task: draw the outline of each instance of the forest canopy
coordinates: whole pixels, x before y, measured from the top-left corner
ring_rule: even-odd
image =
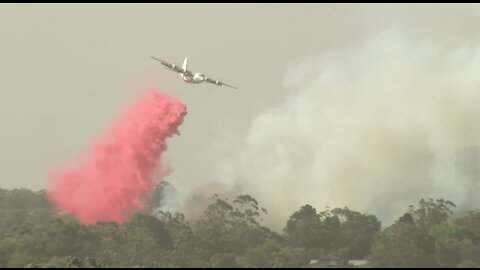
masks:
[[[262,224],[262,219],[270,209],[264,209],[252,196],[245,194],[230,200],[215,194],[199,219],[189,221],[182,213],[160,211],[137,214],[121,227],[112,222],[101,222],[91,225],[83,225],[69,215],[56,213],[46,199],[44,191],[35,192],[27,189],[0,190],[0,267],[251,267],[306,267],[310,265],[323,263],[327,266],[354,266],[351,262],[361,260],[366,267],[480,267],[480,212],[476,210],[454,216],[455,204],[447,200],[428,198],[420,200],[417,205],[405,206],[406,212],[391,225],[383,227],[378,218],[371,214],[358,212],[347,207],[320,210],[311,205],[303,205],[289,217],[282,232],[275,232]]]

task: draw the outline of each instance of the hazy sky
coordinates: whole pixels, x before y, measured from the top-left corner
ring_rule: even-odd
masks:
[[[201,185],[211,181],[213,168],[218,158],[214,148],[230,137],[241,137],[246,135],[255,116],[283,102],[288,94],[284,84],[285,71],[289,64],[316,57],[333,50],[354,48],[380,31],[392,28],[402,31],[410,39],[433,40],[449,47],[471,42],[480,34],[480,10],[478,5],[414,5],[386,4],[380,5],[312,4],[44,4],[2,4],[0,8],[0,121],[1,125],[0,154],[0,188],[25,187],[35,189],[44,188],[48,170],[58,164],[73,161],[130,103],[140,91],[152,86],[180,98],[187,106],[189,113],[180,129],[181,135],[171,139],[167,155],[176,170],[167,180],[178,186]],[[179,64],[188,55],[190,69],[200,71],[239,87],[238,90],[210,85],[191,85],[183,83],[180,78],[164,69],[150,55]]]

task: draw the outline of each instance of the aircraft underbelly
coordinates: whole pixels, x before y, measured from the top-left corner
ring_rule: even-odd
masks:
[[[185,82],[195,84],[201,83],[203,81],[197,80],[196,80],[192,77],[185,77],[183,78]]]

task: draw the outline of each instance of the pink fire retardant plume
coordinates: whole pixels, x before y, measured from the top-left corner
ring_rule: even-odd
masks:
[[[186,107],[176,99],[153,90],[148,92],[143,96],[96,142],[79,163],[70,168],[56,171],[47,192],[50,201],[55,204],[60,211],[65,211],[75,215],[83,224],[90,224],[99,221],[114,221],[121,225],[132,215],[136,212],[147,210],[145,204],[152,194],[154,188],[170,171],[160,164],[162,154],[167,148],[166,142],[167,138],[179,133],[177,128],[181,124],[186,113]]]

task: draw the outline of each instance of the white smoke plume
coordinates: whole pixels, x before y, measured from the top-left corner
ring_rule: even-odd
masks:
[[[457,150],[480,145],[480,43],[468,43],[453,49],[438,42],[411,40],[398,31],[390,30],[372,37],[361,46],[334,50],[304,61],[292,61],[287,67],[283,86],[289,90],[289,96],[281,106],[268,109],[253,120],[247,136],[232,151],[215,166],[215,179],[232,187],[239,185],[269,210],[269,225],[277,229],[283,228],[289,215],[307,203],[317,208],[347,206],[352,209],[377,215],[384,223],[388,223],[406,211],[407,207],[423,197],[439,197],[453,201],[461,208],[478,208],[480,201],[478,179],[468,172],[459,172],[456,163],[464,156]]]

